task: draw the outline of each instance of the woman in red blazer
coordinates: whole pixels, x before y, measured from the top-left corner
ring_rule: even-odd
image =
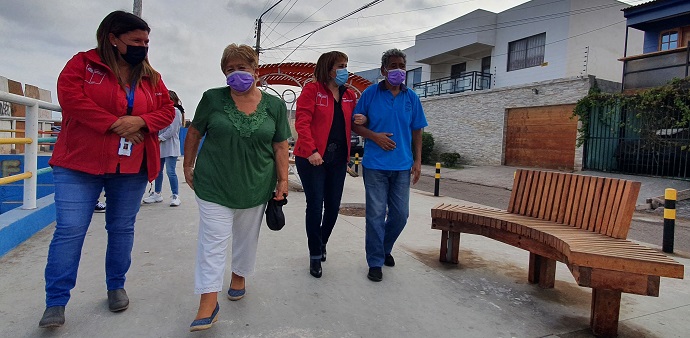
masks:
[[[45,272],[46,308],[39,327],[59,327],[65,322],[64,312],[71,290],[75,285],[82,247],[93,213],[94,205],[103,189],[106,194],[105,227],[108,234],[105,262],[107,296],[110,311],[117,312],[127,309],[129,300],[124,288],[126,274],[130,266],[134,234],[134,223],[147,182],[154,180],[160,167],[158,132],[172,122],[175,114],[172,102],[158,72],[151,67],[147,59],[149,27],[145,21],[130,13],[115,11],[104,18],[96,33],[98,48],[76,54],[66,65],[58,77],[57,92],[62,109],[62,128],[49,163],[53,168],[55,190],[56,226],[49,248]]]
[[[316,80],[305,85],[297,101],[297,106],[295,127],[298,135],[294,150],[295,162],[304,190],[307,204],[305,221],[310,258],[310,274],[319,279],[322,274],[321,262],[326,261],[326,245],[337,219],[349,156],[351,123],[364,124],[367,118],[362,115],[353,117],[352,113],[356,104],[356,94],[345,86],[349,75],[347,68],[348,57],[343,52],[333,51],[321,55],[317,62],[314,74]]]

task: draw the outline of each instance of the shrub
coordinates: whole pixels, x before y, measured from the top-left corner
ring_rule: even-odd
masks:
[[[444,167],[451,168],[455,167],[457,165],[460,158],[461,157],[459,153],[455,152],[451,153],[441,153],[439,157]]]
[[[431,133],[427,132],[423,132],[422,137],[422,147],[421,160],[423,164],[431,164],[431,158],[434,146],[434,139]]]

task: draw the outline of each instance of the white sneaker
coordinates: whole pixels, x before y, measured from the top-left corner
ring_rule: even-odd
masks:
[[[170,206],[173,207],[179,206],[181,204],[181,200],[180,200],[178,195],[172,195],[171,198]]]
[[[94,212],[100,213],[104,213],[106,209],[106,204],[102,202],[97,202],[96,206],[95,207]]]
[[[163,198],[160,193],[158,193],[152,192],[149,196],[143,199],[143,203],[147,204],[154,203],[159,203],[163,201]]]

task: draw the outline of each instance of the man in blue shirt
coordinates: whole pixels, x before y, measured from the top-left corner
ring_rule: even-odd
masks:
[[[381,61],[381,73],[386,79],[370,86],[363,92],[353,113],[365,115],[368,120],[367,126],[353,125],[353,131],[368,139],[364,147],[365,155],[362,162],[366,196],[366,237],[365,241],[366,257],[369,268],[367,277],[371,280],[377,282],[382,280],[382,265],[391,266],[396,265],[391,253],[394,244],[406,224],[409,213],[409,203],[410,181],[414,184],[418,181],[421,171],[421,149],[423,128],[428,125],[419,99],[415,92],[403,85],[406,75],[406,55],[398,49],[392,49],[383,53]]]

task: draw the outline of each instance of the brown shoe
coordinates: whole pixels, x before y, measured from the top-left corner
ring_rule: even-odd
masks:
[[[354,177],[358,177],[359,175],[355,170],[348,166],[347,168],[347,172],[350,176]]]

